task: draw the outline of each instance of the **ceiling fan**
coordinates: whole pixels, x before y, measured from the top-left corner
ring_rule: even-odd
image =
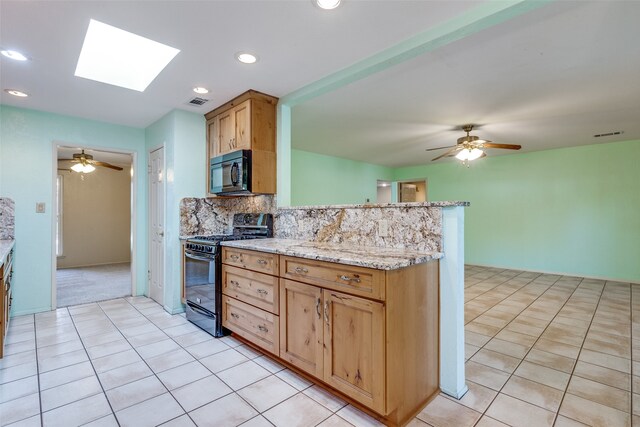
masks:
[[[69,169],[79,173],[89,173],[95,171],[95,166],[99,166],[108,168],[120,171],[124,168],[117,166],[113,165],[105,162],[93,160],[93,156],[89,154],[86,154],[83,149],[80,153],[73,154],[72,159],[58,159],[58,161],[69,161],[76,164]]]
[[[492,141],[481,139],[477,136],[471,135],[470,134],[474,126],[473,124],[467,124],[462,126],[462,130],[467,133],[467,135],[457,139],[457,145],[427,149],[425,151],[431,151],[450,148],[447,152],[431,160],[434,161],[438,160],[444,157],[450,157],[454,156],[466,164],[470,161],[487,156],[484,149],[493,148],[516,150],[521,149],[521,145],[509,144],[502,144],[492,143]]]

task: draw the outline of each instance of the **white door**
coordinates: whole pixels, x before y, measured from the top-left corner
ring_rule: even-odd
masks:
[[[150,238],[150,251],[149,274],[150,297],[160,304],[164,303],[163,291],[164,285],[164,196],[165,192],[164,183],[164,149],[160,148],[150,153],[149,168],[150,198],[149,214],[150,218],[149,240]]]

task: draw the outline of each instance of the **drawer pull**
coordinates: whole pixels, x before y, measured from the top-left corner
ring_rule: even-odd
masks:
[[[257,289],[257,293],[261,294],[262,295],[267,295],[268,293],[268,291],[264,289]]]
[[[230,280],[230,284],[236,287],[237,288],[241,287],[240,286],[239,282],[238,282],[234,280]]]
[[[267,265],[268,263],[269,262],[263,259],[259,259],[258,258],[257,263],[263,265]]]
[[[329,325],[329,316],[328,312],[329,306],[329,301],[325,301],[324,306],[324,316],[326,324]]]
[[[258,328],[261,331],[266,333],[268,332],[268,328],[263,325],[259,325]]]
[[[230,313],[231,316],[236,319],[239,319],[239,315],[235,313]]]
[[[362,280],[358,277],[357,276],[351,277],[344,275],[340,275],[339,278],[344,281],[352,281],[355,283],[360,283],[361,281]]]
[[[296,267],[295,270],[295,272],[300,274],[304,274],[308,273],[308,269],[303,267]]]
[[[321,317],[321,312],[320,310],[321,302],[320,298],[317,298],[316,303],[316,310],[318,318],[319,320]]]
[[[233,254],[229,256],[229,258],[236,261],[239,260],[240,256],[239,258],[239,255]]]

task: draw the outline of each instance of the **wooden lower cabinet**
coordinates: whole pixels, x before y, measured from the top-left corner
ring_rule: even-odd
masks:
[[[280,265],[279,277],[262,273],[265,263],[240,263],[238,259],[228,258],[230,265],[223,265],[223,276],[228,278],[229,286],[223,287],[223,324],[239,336],[279,357],[283,362],[332,389],[390,426],[406,425],[439,391],[439,263],[435,261],[390,271],[355,268],[338,264],[275,255],[243,252],[243,259],[264,259],[267,255],[271,257],[268,267]],[[351,277],[372,277],[370,290],[345,288],[342,277],[348,271]],[[259,289],[265,289],[265,299],[255,299]]]
[[[381,303],[346,294],[328,290],[323,290],[324,323],[324,369],[323,378],[326,383],[377,412],[386,415],[384,398],[385,380],[385,350],[384,305]]]
[[[280,307],[281,311],[280,332],[280,357],[302,370],[318,378],[322,378],[324,369],[323,358],[323,294],[321,288],[285,279],[280,279]]]

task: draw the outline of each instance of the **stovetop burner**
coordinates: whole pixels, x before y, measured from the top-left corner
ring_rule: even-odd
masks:
[[[271,214],[251,214],[241,213],[234,215],[233,224],[233,234],[223,235],[198,235],[187,239],[187,249],[208,253],[215,252],[215,248],[221,241],[243,240],[272,237],[273,231],[273,218]]]

